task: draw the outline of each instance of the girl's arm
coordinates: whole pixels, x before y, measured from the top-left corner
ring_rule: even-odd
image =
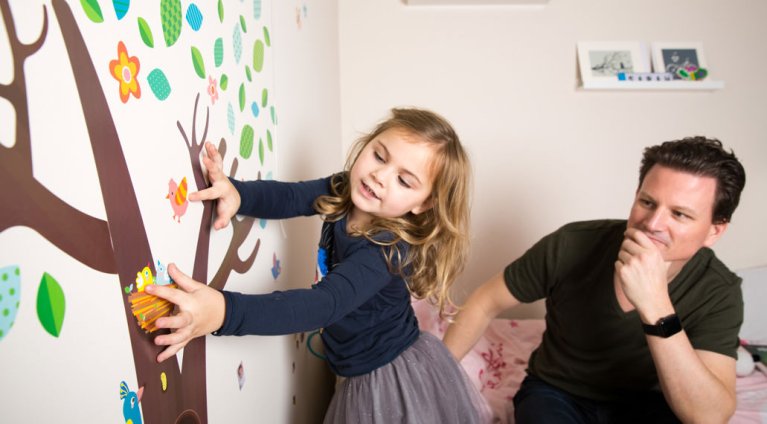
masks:
[[[165,299],[177,305],[178,312],[175,316],[161,318],[156,321],[157,327],[171,329],[172,333],[155,337],[155,344],[168,346],[156,359],[162,361],[173,356],[191,340],[218,330],[219,335],[266,335],[289,334],[329,326],[360,306],[391,282],[392,277],[378,246],[371,244],[358,249],[339,264],[319,283],[309,289],[297,289],[260,295],[220,292],[194,280],[182,273],[172,263],[167,270],[180,289],[165,286],[151,285],[145,289],[148,293]]]
[[[316,214],[313,204],[316,198],[329,193],[330,181],[329,177],[310,181],[292,182],[283,182],[271,180],[238,181],[233,179],[229,180],[242,199],[237,214],[268,219],[282,219],[300,216],[310,216]]]

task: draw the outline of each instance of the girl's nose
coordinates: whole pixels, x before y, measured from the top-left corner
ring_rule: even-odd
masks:
[[[386,169],[384,168],[379,168],[377,169],[376,169],[371,172],[371,176],[373,181],[380,186],[383,186],[383,182],[386,176]]]

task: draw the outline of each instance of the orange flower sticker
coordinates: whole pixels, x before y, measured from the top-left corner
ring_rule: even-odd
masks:
[[[134,56],[129,57],[124,43],[121,40],[118,44],[118,59],[110,61],[109,65],[111,74],[120,84],[119,90],[121,101],[126,104],[131,93],[137,98],[141,98],[141,90],[137,78],[136,78],[140,68],[140,63],[138,58]]]

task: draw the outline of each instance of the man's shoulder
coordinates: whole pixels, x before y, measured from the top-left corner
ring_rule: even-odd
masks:
[[[716,255],[710,248],[704,247],[698,253],[700,265],[705,266],[706,271],[706,275],[729,286],[730,285],[739,285],[743,279],[727,267]]]

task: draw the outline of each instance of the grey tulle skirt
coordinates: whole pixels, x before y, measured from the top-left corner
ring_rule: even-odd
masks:
[[[430,333],[422,332],[417,341],[392,362],[367,374],[344,379],[337,387],[324,420],[324,424],[369,423],[383,424],[404,423],[423,424],[434,423],[445,424],[456,423],[465,424],[489,422],[491,414],[488,406],[459,364],[439,339]]]

